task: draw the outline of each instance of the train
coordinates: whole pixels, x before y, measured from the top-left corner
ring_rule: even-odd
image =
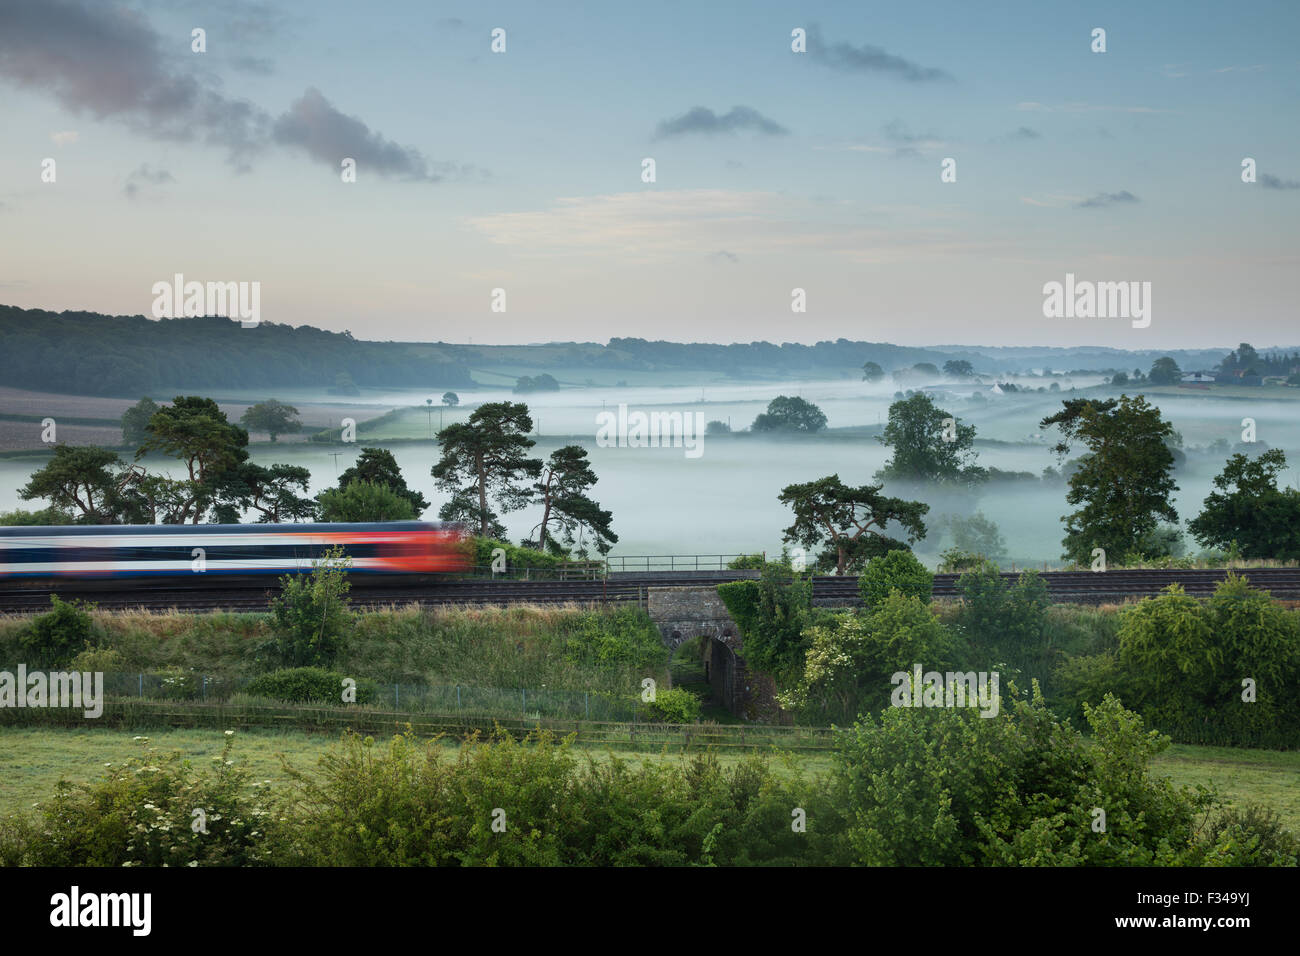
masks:
[[[224,586],[264,584],[282,574],[307,572],[328,549],[339,545],[351,561],[352,580],[391,582],[400,577],[408,580],[468,571],[471,565],[471,542],[463,526],[456,524],[405,521],[368,523],[105,526],[0,527],[0,587],[44,587],[73,583],[178,583],[205,577]]]

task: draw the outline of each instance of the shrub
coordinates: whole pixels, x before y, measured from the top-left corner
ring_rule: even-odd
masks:
[[[51,595],[52,610],[33,619],[27,632],[20,640],[21,651],[30,656],[29,663],[37,667],[66,668],[79,652],[98,644],[100,635],[91,613],[95,606],[78,601],[64,602],[56,595]]]
[[[769,564],[758,581],[751,580],[726,583],[718,586],[718,594],[743,636],[746,664],[776,678],[779,686],[789,675],[800,672],[806,644],[802,633],[817,617],[812,608],[810,582],[782,567]]]
[[[647,704],[645,708],[645,718],[647,722],[682,724],[697,722],[702,714],[702,706],[698,697],[688,690],[680,688],[672,688],[663,690],[657,690],[654,701]]]
[[[255,678],[244,689],[244,693],[253,696],[297,703],[316,703],[338,705],[342,703],[343,683],[347,675],[313,667],[304,667],[280,670]],[[372,681],[358,680],[356,686],[356,704],[372,704],[377,697],[377,687]]]
[[[281,664],[289,666],[328,666],[333,663],[344,638],[353,625],[353,617],[349,609],[347,569],[352,563],[336,545],[313,563],[311,574],[305,575],[286,575],[281,579],[283,591],[270,602],[275,636],[268,648]]]
[[[1173,865],[1200,860],[1195,837],[1200,818],[1215,798],[1205,791],[1175,790],[1168,780],[1149,774],[1147,763],[1169,740],[1143,730],[1142,721],[1111,697],[1088,713],[1096,744],[1089,747],[1078,732],[1056,721],[1036,689],[1032,701],[1015,700],[1005,693],[1000,714],[987,719],[971,708],[890,708],[878,722],[869,718],[841,735],[837,748],[837,783],[851,821],[847,836],[858,862],[869,865]],[[1106,809],[1106,833],[1092,831],[1096,806]]]
[[[25,842],[24,863],[35,866],[239,866],[269,864],[281,837],[278,808],[258,784],[250,785],[250,771],[236,765],[231,758],[233,731],[227,731],[226,745],[207,770],[198,771],[179,753],[163,755],[151,748],[108,771],[101,780],[84,786],[60,782],[52,800],[40,808],[40,815],[31,838]],[[0,848],[7,841],[0,832]]]
[[[933,576],[909,550],[892,550],[870,560],[859,578],[859,589],[862,601],[869,611],[883,603],[893,590],[916,597],[927,604],[932,598]]]

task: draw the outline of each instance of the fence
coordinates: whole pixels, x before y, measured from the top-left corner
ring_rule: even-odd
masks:
[[[548,730],[560,737],[573,736],[577,744],[613,749],[657,750],[667,747],[746,750],[777,748],[801,751],[830,751],[834,745],[834,730],[825,727],[695,724],[668,724],[552,718],[526,718],[468,714],[433,714],[358,706],[295,705],[245,699],[228,702],[170,701],[124,697],[108,700],[97,726],[127,729],[151,729],[161,727],[230,729],[269,729],[338,734],[348,731],[376,736],[410,732],[423,737],[439,736],[458,737],[478,732],[485,738],[500,731],[519,739],[538,730]],[[86,728],[87,724],[80,712],[63,709],[14,710],[0,708],[0,724]]]
[[[736,554],[721,554],[717,555],[654,555],[632,556],[610,556],[604,560],[609,573],[647,571],[727,570],[730,562],[746,555]]]
[[[470,714],[491,717],[512,717],[524,719],[561,718],[614,721],[637,720],[641,709],[634,696],[621,697],[602,691],[565,690],[548,688],[494,688],[471,685],[439,685],[384,683],[358,677],[356,682],[357,700],[372,707],[385,707],[412,713]],[[254,678],[207,675],[177,671],[151,674],[114,672],[102,674],[104,698],[206,703],[225,702],[244,692]],[[345,706],[340,685],[337,706]]]

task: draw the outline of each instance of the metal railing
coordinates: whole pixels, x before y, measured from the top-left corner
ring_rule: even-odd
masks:
[[[741,554],[699,554],[695,555],[671,555],[609,556],[604,560],[607,568],[610,573],[645,571],[726,570],[731,561],[746,556]]]

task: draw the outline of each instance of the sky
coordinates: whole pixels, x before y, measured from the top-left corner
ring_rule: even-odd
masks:
[[[622,337],[712,342],[862,340],[903,344],[1100,345],[1133,349],[1295,345],[1300,183],[1300,5],[1293,2],[885,3],[522,3],[0,0],[0,304],[150,315],[157,281],[260,282],[262,320],[350,331],[358,338],[503,344]],[[1150,320],[1044,316],[1045,283],[1075,280],[1150,283]],[[344,182],[343,159],[356,160],[355,182]],[[1243,182],[1244,159],[1254,159],[1255,182]],[[802,289],[806,311],[792,311],[793,289]],[[955,181],[942,181],[943,161],[954,160]],[[194,51],[193,29],[204,29],[205,51]],[[654,182],[643,181],[643,160],[654,159]]]

